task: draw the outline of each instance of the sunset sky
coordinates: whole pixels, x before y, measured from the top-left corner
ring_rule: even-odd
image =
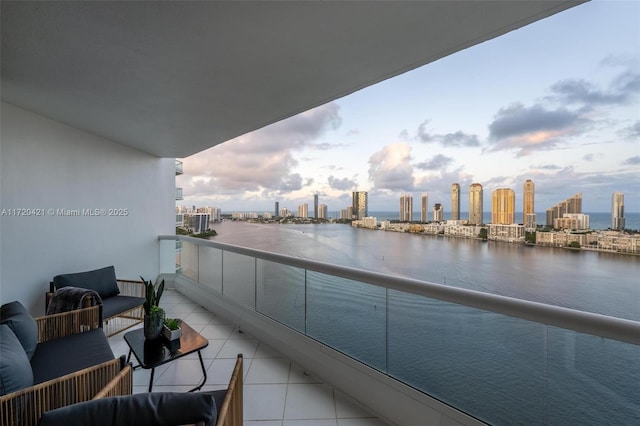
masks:
[[[220,207],[225,214],[237,211],[272,212],[275,201],[295,212],[299,204],[309,203],[311,212],[315,193],[331,212],[348,207],[353,190],[369,191],[369,211],[397,211],[402,193],[414,195],[414,210],[419,211],[421,193],[429,192],[429,205],[443,203],[446,217],[450,211],[450,186],[457,181],[461,186],[461,211],[467,211],[469,186],[476,181],[484,186],[484,211],[490,211],[491,190],[506,187],[514,189],[519,212],[522,205],[522,184],[530,178],[536,185],[535,211],[540,212],[558,202],[582,191],[584,212],[610,212],[612,192],[624,192],[626,212],[640,212],[640,2],[632,0],[595,0],[329,103],[184,159],[184,175],[177,177],[177,186],[183,187],[185,199],[177,204]]]

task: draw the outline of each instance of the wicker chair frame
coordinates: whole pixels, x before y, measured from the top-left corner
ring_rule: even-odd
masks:
[[[141,305],[132,309],[120,313],[109,318],[104,318],[103,321],[104,322],[103,326],[108,337],[126,330],[143,322],[144,318],[144,310],[142,304]],[[120,294],[126,296],[145,297],[145,286],[143,281],[133,280],[117,279],[117,284],[120,290]]]
[[[239,354],[236,361],[230,380],[226,395],[222,405],[218,411],[218,417],[216,422],[216,426],[243,426],[243,359],[242,354]]]

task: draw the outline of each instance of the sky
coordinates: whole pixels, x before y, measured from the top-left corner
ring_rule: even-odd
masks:
[[[582,191],[584,212],[610,212],[613,191],[625,193],[625,212],[640,212],[640,0],[594,0],[406,73],[183,159],[185,173],[176,178],[176,185],[183,188],[184,200],[176,204],[219,207],[224,214],[239,211],[274,212],[274,201],[294,212],[305,202],[312,212],[314,193],[331,213],[350,206],[352,191],[368,191],[369,211],[398,211],[401,194],[412,194],[415,212],[419,210],[422,193],[428,193],[429,207],[440,202],[450,214],[450,189],[453,182],[461,185],[461,211],[468,211],[468,187],[475,182],[483,184],[485,212],[491,209],[491,191],[501,187],[515,190],[517,210],[522,211],[522,186],[528,178],[535,183],[535,211],[539,212]]]

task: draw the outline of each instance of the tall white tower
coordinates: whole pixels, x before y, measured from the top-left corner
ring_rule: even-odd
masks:
[[[612,216],[611,228],[615,230],[624,230],[625,226],[624,209],[624,194],[621,192],[614,192],[612,198]]]

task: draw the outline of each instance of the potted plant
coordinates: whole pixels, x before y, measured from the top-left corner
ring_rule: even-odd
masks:
[[[164,280],[154,285],[152,281],[146,281],[141,275],[141,278],[145,286],[145,300],[143,307],[145,312],[144,321],[144,335],[146,339],[156,339],[161,336],[165,315],[164,310],[159,306],[160,300],[164,290]]]
[[[181,334],[181,320],[173,318],[165,318],[164,323],[163,331],[163,335],[170,341],[180,338]]]

